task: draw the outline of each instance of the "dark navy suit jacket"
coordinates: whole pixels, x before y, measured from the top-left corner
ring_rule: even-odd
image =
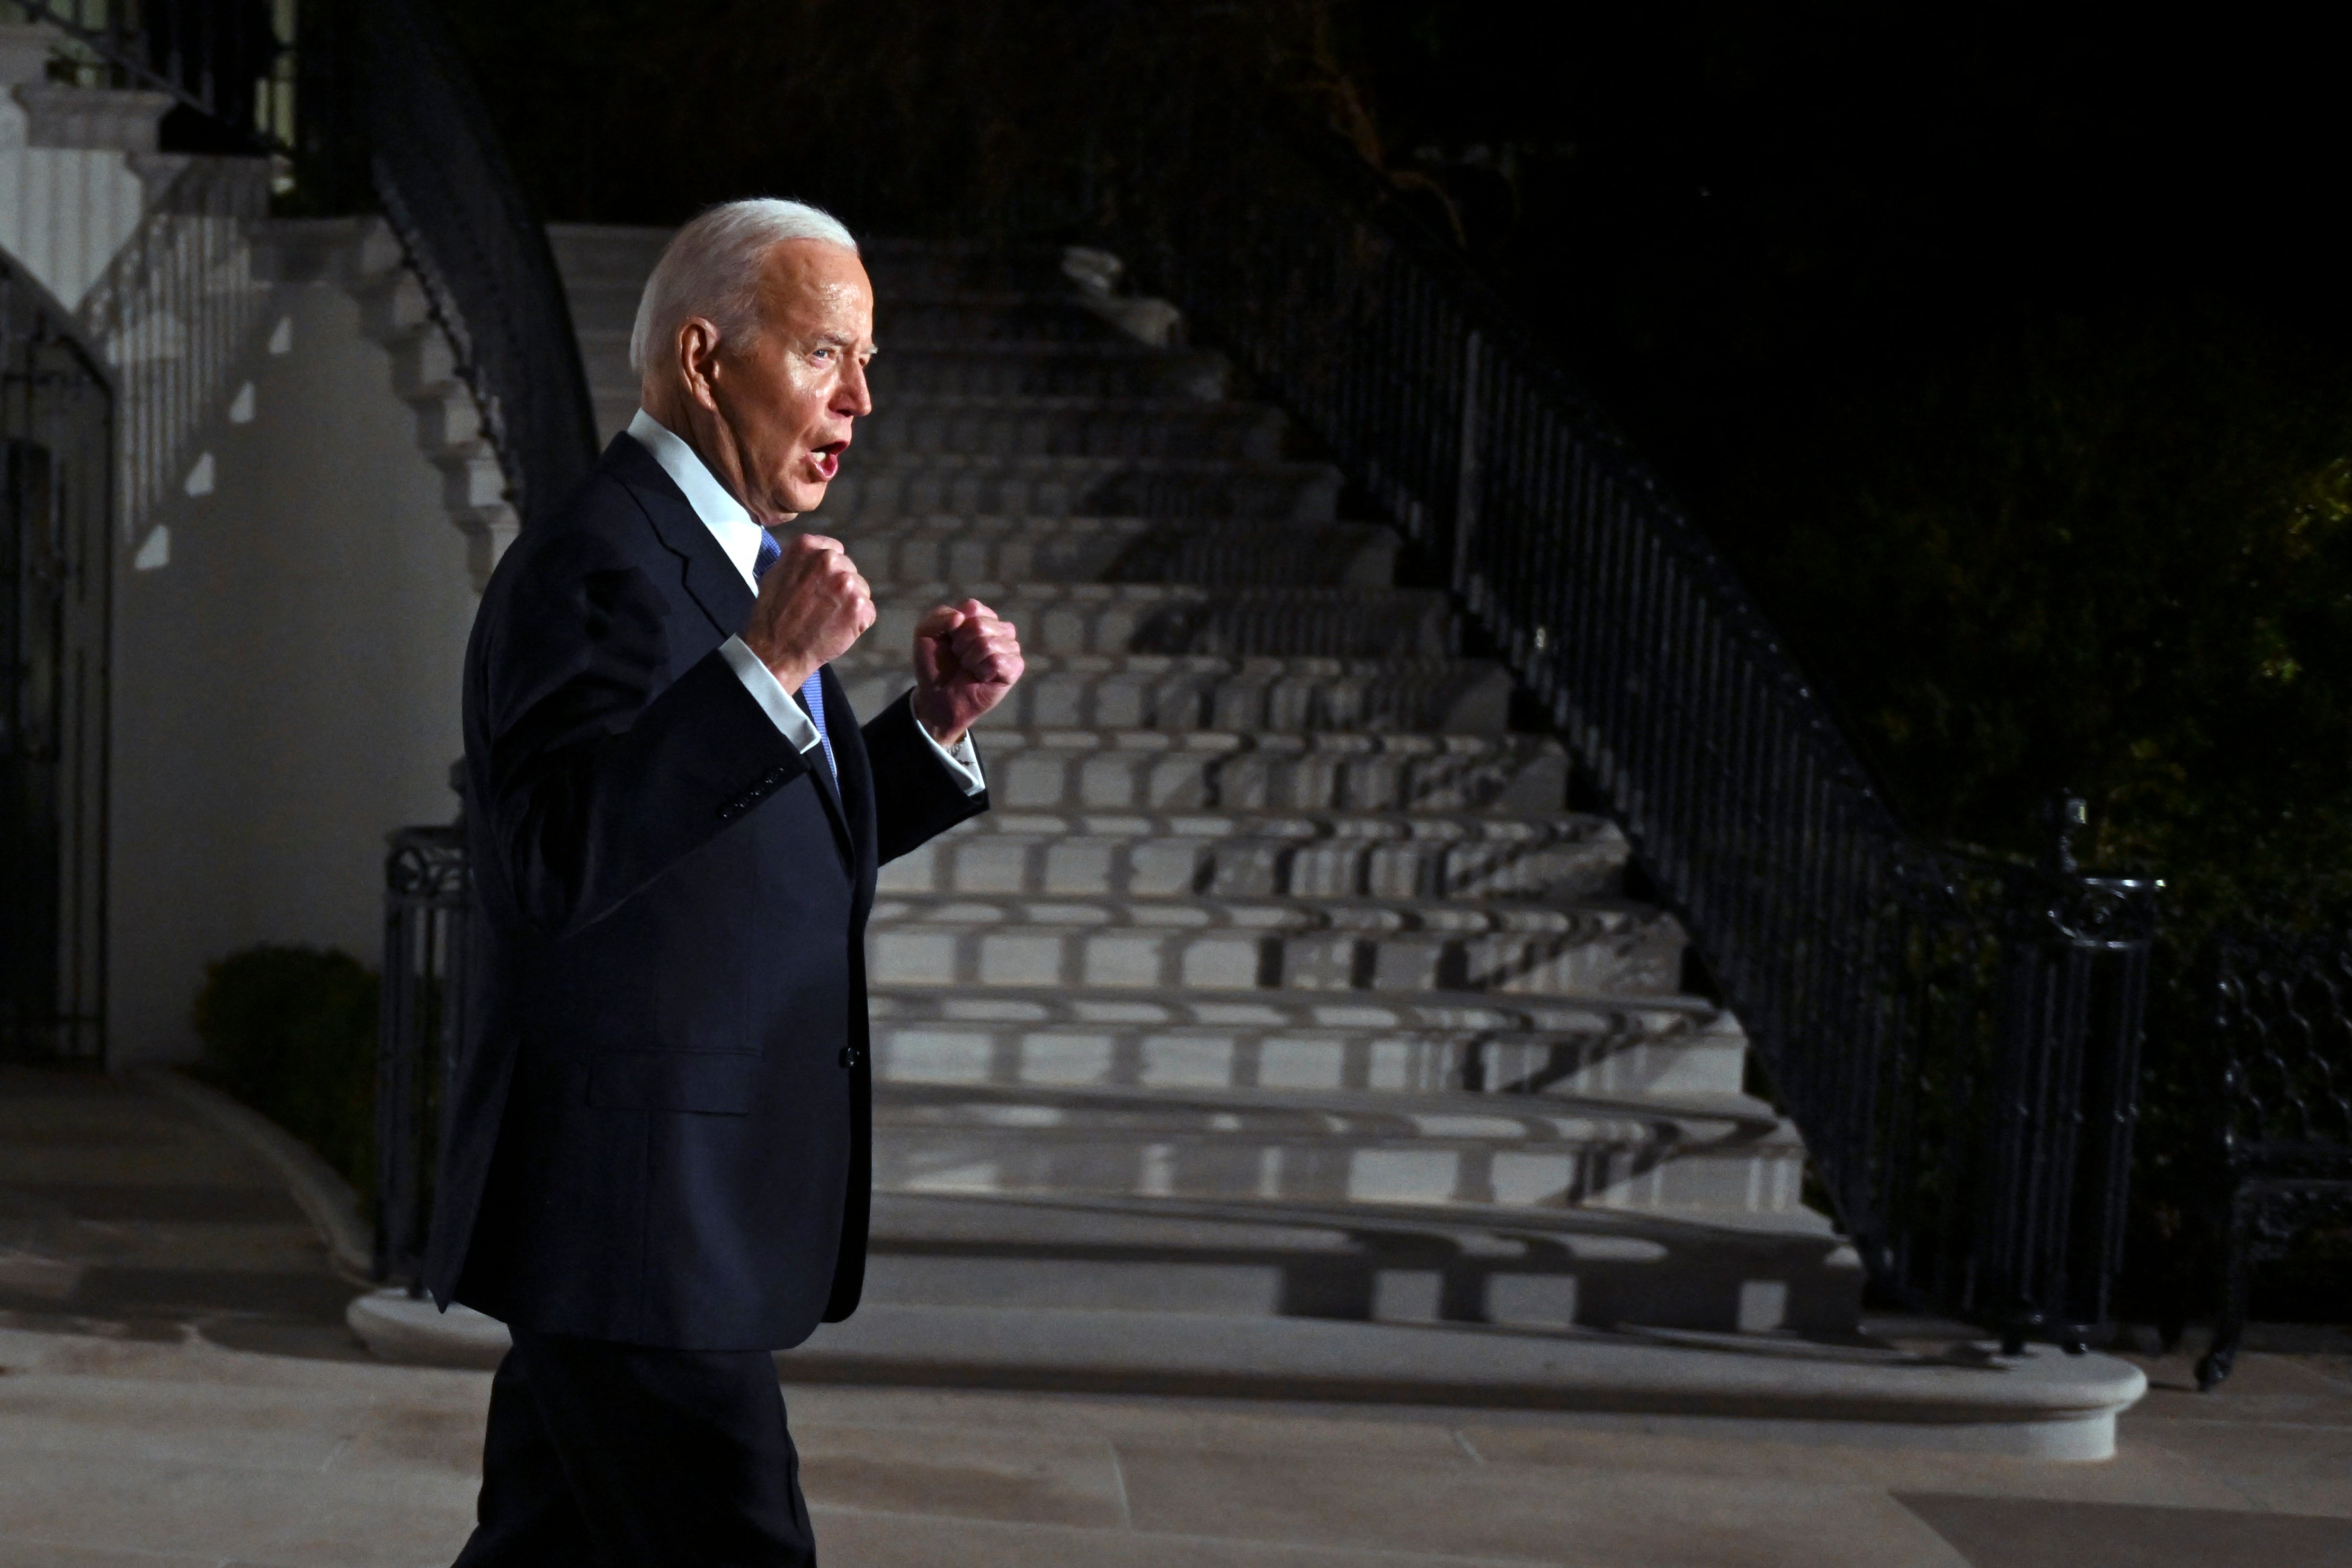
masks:
[[[784,1348],[853,1311],[862,1289],[870,1184],[870,1075],[862,940],[879,865],[982,810],[919,732],[905,697],[860,730],[830,668],[822,685],[838,786],[818,751],[796,752],[717,650],[745,624],[754,595],[679,489],[637,441],[621,436],[562,508],[522,533],[492,574],[472,635],[465,677],[466,813],[478,910],[467,955],[472,1024],[446,1125],[425,1274],[432,1294],[542,1331],[691,1350]]]

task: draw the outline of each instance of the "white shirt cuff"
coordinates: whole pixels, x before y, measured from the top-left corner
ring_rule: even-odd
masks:
[[[745,688],[786,739],[798,752],[806,752],[821,746],[821,738],[814,721],[740,637],[730,637],[719,648],[721,654]]]
[[[952,748],[942,745],[920,721],[913,717],[910,705],[910,717],[919,732],[956,778],[967,796],[979,795],[987,787],[969,731]]]
[[[728,639],[719,649],[746,689],[795,749],[804,753],[821,746],[821,739],[812,718],[739,636]],[[984,792],[987,784],[969,732],[952,748],[942,745],[910,712],[910,719],[925,742],[952,773],[967,796]]]

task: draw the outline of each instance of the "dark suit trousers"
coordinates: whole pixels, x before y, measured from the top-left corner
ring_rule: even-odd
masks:
[[[608,1568],[811,1568],[816,1558],[774,1363],[765,1352],[699,1352],[646,1347],[520,1330],[493,1382],[477,1528],[456,1568],[546,1568],[591,1563]]]

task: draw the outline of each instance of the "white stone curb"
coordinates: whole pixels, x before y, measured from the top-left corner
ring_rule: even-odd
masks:
[[[2115,1454],[2116,1417],[2147,1392],[2141,1370],[2115,1357],[2033,1347],[2013,1361],[1965,1342],[1939,1356],[1887,1349],[1783,1343],[1741,1348],[1737,1335],[1636,1341],[1304,1319],[1060,1309],[940,1307],[873,1303],[775,1360],[786,1383],[856,1383],[1550,1409],[1686,1435],[1979,1452],[2056,1461],[2099,1461]],[[503,1324],[459,1307],[446,1314],[395,1288],[360,1298],[349,1310],[351,1326],[386,1361],[492,1368],[510,1342]]]
[[[364,1277],[372,1272],[373,1262],[373,1229],[364,1216],[356,1193],[320,1155],[271,1121],[218,1089],[166,1068],[141,1066],[122,1074],[131,1085],[184,1107],[278,1170],[296,1201],[320,1233],[336,1265],[346,1271]]]

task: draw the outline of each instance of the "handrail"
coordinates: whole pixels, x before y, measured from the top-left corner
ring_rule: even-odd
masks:
[[[374,191],[458,357],[458,374],[472,392],[506,479],[509,497],[527,525],[583,478],[597,450],[593,406],[564,290],[543,228],[524,199],[485,110],[438,16],[416,0],[372,0],[363,7],[369,165]]]
[[[2118,1254],[2155,884],[2081,877],[2062,846],[2044,868],[2022,868],[1943,851],[1907,832],[1753,598],[1599,409],[1458,254],[1406,212],[1394,189],[1361,162],[1280,140],[1235,143],[1195,127],[1112,241],[1267,394],[1291,409],[1452,592],[1462,616],[1569,744],[1591,787],[1623,826],[1650,879],[1688,927],[1714,986],[1740,1019],[1777,1096],[1804,1133],[1827,1194],[1882,1291],[1914,1303],[2076,1343],[2103,1318]]]
[[[257,329],[265,288],[253,273],[247,224],[267,213],[267,175],[249,159],[190,157],[161,195],[151,198],[140,226],[85,297],[79,310],[79,325],[89,340],[102,346],[120,380],[119,510],[126,527],[148,516],[172,486],[184,478],[190,447],[214,418]]]

